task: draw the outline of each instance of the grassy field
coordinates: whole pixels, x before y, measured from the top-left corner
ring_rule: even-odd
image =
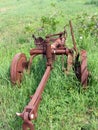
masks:
[[[39,34],[44,37],[47,33],[54,32],[58,32],[62,31],[64,26],[68,25],[68,21],[72,18],[74,29],[74,31],[78,48],[81,49],[85,48],[87,50],[88,60],[88,68],[91,74],[89,81],[88,88],[85,92],[72,71],[68,77],[62,72],[61,57],[57,58],[52,71],[44,92],[43,95],[43,99],[41,102],[38,112],[38,118],[34,122],[36,130],[98,130],[98,41],[94,35],[90,35],[90,30],[83,31],[82,29],[82,33],[78,33],[82,26],[79,29],[79,26],[84,19],[84,17],[87,17],[87,21],[89,22],[89,18],[95,19],[95,15],[98,19],[98,2],[93,0],[27,0],[0,0],[0,130],[21,130],[22,120],[16,116],[15,112],[22,112],[23,108],[26,106],[29,101],[29,96],[34,93],[39,83],[44,72],[45,68],[44,60],[40,57],[36,58],[33,63],[30,75],[25,74],[24,79],[20,87],[16,86],[12,86],[10,82],[10,65],[13,57],[16,53],[20,52],[24,52],[29,59],[29,52],[32,47],[34,47],[34,43],[31,37],[32,33]],[[42,24],[42,17],[52,19],[53,17],[56,22],[52,25],[48,25],[48,27],[52,27],[48,30],[46,25],[46,32],[38,32]],[[66,44],[70,47],[72,44],[68,26],[67,26],[68,36],[69,36]],[[80,36],[83,36],[81,41]],[[96,25],[98,27],[98,20]],[[56,29],[52,30],[54,26]],[[98,29],[96,26],[95,30]]]

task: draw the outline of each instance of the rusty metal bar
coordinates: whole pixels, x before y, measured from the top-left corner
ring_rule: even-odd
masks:
[[[51,66],[52,64],[52,56],[51,49],[52,51],[51,46],[52,45],[50,45],[48,40],[47,39],[46,48],[46,54],[47,62],[47,66]]]
[[[27,71],[29,75],[30,72],[31,66],[32,65],[32,61],[36,55],[37,54],[33,55],[32,55],[29,60],[28,65]]]
[[[44,52],[43,49],[31,49],[30,51],[30,55],[39,54],[45,54],[45,50]]]
[[[34,130],[34,126],[31,121],[31,120],[35,120],[33,119],[37,118],[37,112],[39,104],[41,100],[42,93],[44,89],[48,79],[50,75],[51,70],[51,66],[47,66],[46,70],[42,78],[42,79],[39,84],[34,95],[32,97],[31,95],[31,100],[28,104],[24,109],[22,113],[16,113],[18,117],[19,115],[23,120],[24,121],[23,124],[23,130],[28,130],[29,127],[30,130]]]
[[[60,32],[60,33],[47,35],[46,38],[54,37],[55,36],[62,35],[66,32]]]
[[[43,76],[41,82],[40,80],[40,84],[39,84],[37,89],[34,95],[33,96],[32,100],[29,102],[28,107],[32,107],[35,103],[39,96],[40,95],[41,95],[43,91],[49,77],[51,69],[51,66],[47,66],[46,70]]]
[[[52,49],[51,52],[53,54],[59,55],[63,54],[68,55],[68,54],[70,51],[70,49],[66,48],[62,49]],[[34,49],[30,50],[30,55],[31,55],[38,54],[36,55],[41,54],[46,54],[46,52],[40,49]]]
[[[87,64],[87,55],[85,50],[82,50],[81,53],[81,84],[82,84],[84,88],[86,88],[88,79],[88,75]]]
[[[76,46],[76,43],[73,31],[72,23],[71,20],[69,21],[71,34],[74,47],[75,52],[76,50],[76,56],[78,54],[78,50]]]

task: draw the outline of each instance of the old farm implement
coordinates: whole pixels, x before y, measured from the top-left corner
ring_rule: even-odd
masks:
[[[56,34],[46,36],[45,40],[41,37],[36,38],[34,35],[32,37],[34,38],[34,42],[36,46],[36,48],[30,50],[30,58],[27,62],[27,59],[24,53],[19,53],[14,56],[13,61],[12,59],[10,74],[11,72],[11,82],[14,84],[19,84],[21,83],[24,72],[24,70],[30,71],[30,70],[32,63],[33,58],[37,56],[38,55],[44,55],[44,56],[46,59],[46,69],[44,74],[33,96],[31,96],[31,99],[27,106],[24,109],[22,113],[16,113],[17,115],[23,119],[23,124],[22,126],[23,130],[29,130],[27,129],[34,130],[34,126],[31,121],[37,118],[38,105],[39,106],[45,86],[52,70],[53,66],[53,62],[57,59],[54,57],[58,55],[67,56],[67,66],[65,70],[64,68],[64,71],[67,75],[69,72],[71,67],[72,67],[74,72],[75,72],[76,76],[81,83],[84,89],[85,87],[86,89],[88,79],[87,60],[87,55],[85,50],[82,50],[79,52],[76,46],[75,38],[74,37],[72,25],[71,21],[68,23],[70,24],[70,28],[73,44],[73,48],[71,49],[67,48],[65,42],[66,42],[67,34],[66,30],[64,27],[64,31]]]

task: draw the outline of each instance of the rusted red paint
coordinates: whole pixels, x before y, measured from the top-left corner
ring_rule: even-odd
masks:
[[[24,120],[23,125],[23,130],[27,130],[29,127],[30,130],[34,130],[34,126],[31,122],[32,118],[33,120],[37,118],[37,112],[39,104],[40,103],[42,94],[48,79],[51,71],[51,66],[47,66],[46,70],[40,83],[39,84],[39,85],[35,93],[32,97],[30,102],[28,104],[24,109],[24,111],[20,114],[19,115],[17,114],[19,116]]]
[[[60,55],[64,54],[65,55],[69,55],[67,54],[71,52],[71,49],[65,48],[61,49],[57,48],[59,49],[52,49],[51,52],[53,54]],[[41,49],[42,50],[38,49],[32,49],[31,51],[30,49],[30,54],[31,56],[35,54],[37,55],[42,54],[44,54],[45,56],[46,52],[45,51]]]
[[[34,130],[34,126],[30,120],[27,121],[25,122],[26,121],[23,122],[22,129],[24,130],[28,130],[29,127],[29,130]]]
[[[88,76],[87,63],[87,54],[85,50],[82,50],[81,53],[81,83],[84,87],[85,88],[87,86]]]
[[[46,69],[41,81],[40,82],[33,96],[30,96],[31,98],[30,102],[28,104],[24,109],[22,113],[17,113],[17,116],[20,116],[23,120],[23,124],[22,126],[23,130],[29,130],[27,129],[34,130],[34,126],[31,121],[37,118],[37,115],[38,107],[42,98],[42,94],[44,90],[46,84],[50,75],[51,70],[52,70],[55,57],[57,55],[67,56],[67,66],[66,70],[65,70],[67,74],[70,72],[70,68],[74,65],[75,71],[75,73],[77,77],[80,81],[82,85],[83,85],[85,89],[87,85],[88,76],[87,63],[87,55],[85,50],[83,50],[79,53],[77,49],[73,31],[72,24],[70,20],[70,29],[72,37],[73,45],[74,47],[71,49],[67,48],[65,44],[66,39],[67,35],[66,29],[64,27],[64,31],[59,33],[46,36],[46,39],[44,39],[40,37],[37,38],[33,35],[35,46],[36,44],[36,48],[34,50],[34,48],[30,50],[30,58],[28,62],[25,55],[26,54],[20,53],[16,54],[14,58],[13,59],[11,66],[11,79],[12,83],[20,83],[22,79],[24,69],[27,69],[29,72],[30,70],[33,58],[38,55],[44,55],[46,58]],[[80,62],[79,59],[79,55],[80,57]],[[76,65],[79,64],[78,66]]]
[[[10,75],[11,73],[11,81],[14,85],[17,81],[18,84],[21,82],[23,74],[24,69],[26,68],[26,64],[27,60],[25,54],[21,53],[17,53],[19,54],[16,54],[12,61],[11,68],[10,72],[11,70]]]

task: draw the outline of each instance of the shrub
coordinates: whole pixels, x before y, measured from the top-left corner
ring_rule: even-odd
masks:
[[[80,15],[82,16],[78,15],[76,19],[77,23],[77,29],[79,34],[81,35],[82,34],[86,36],[87,37],[90,35],[96,37],[97,41],[98,39],[98,15],[97,14],[91,15],[85,14]]]

